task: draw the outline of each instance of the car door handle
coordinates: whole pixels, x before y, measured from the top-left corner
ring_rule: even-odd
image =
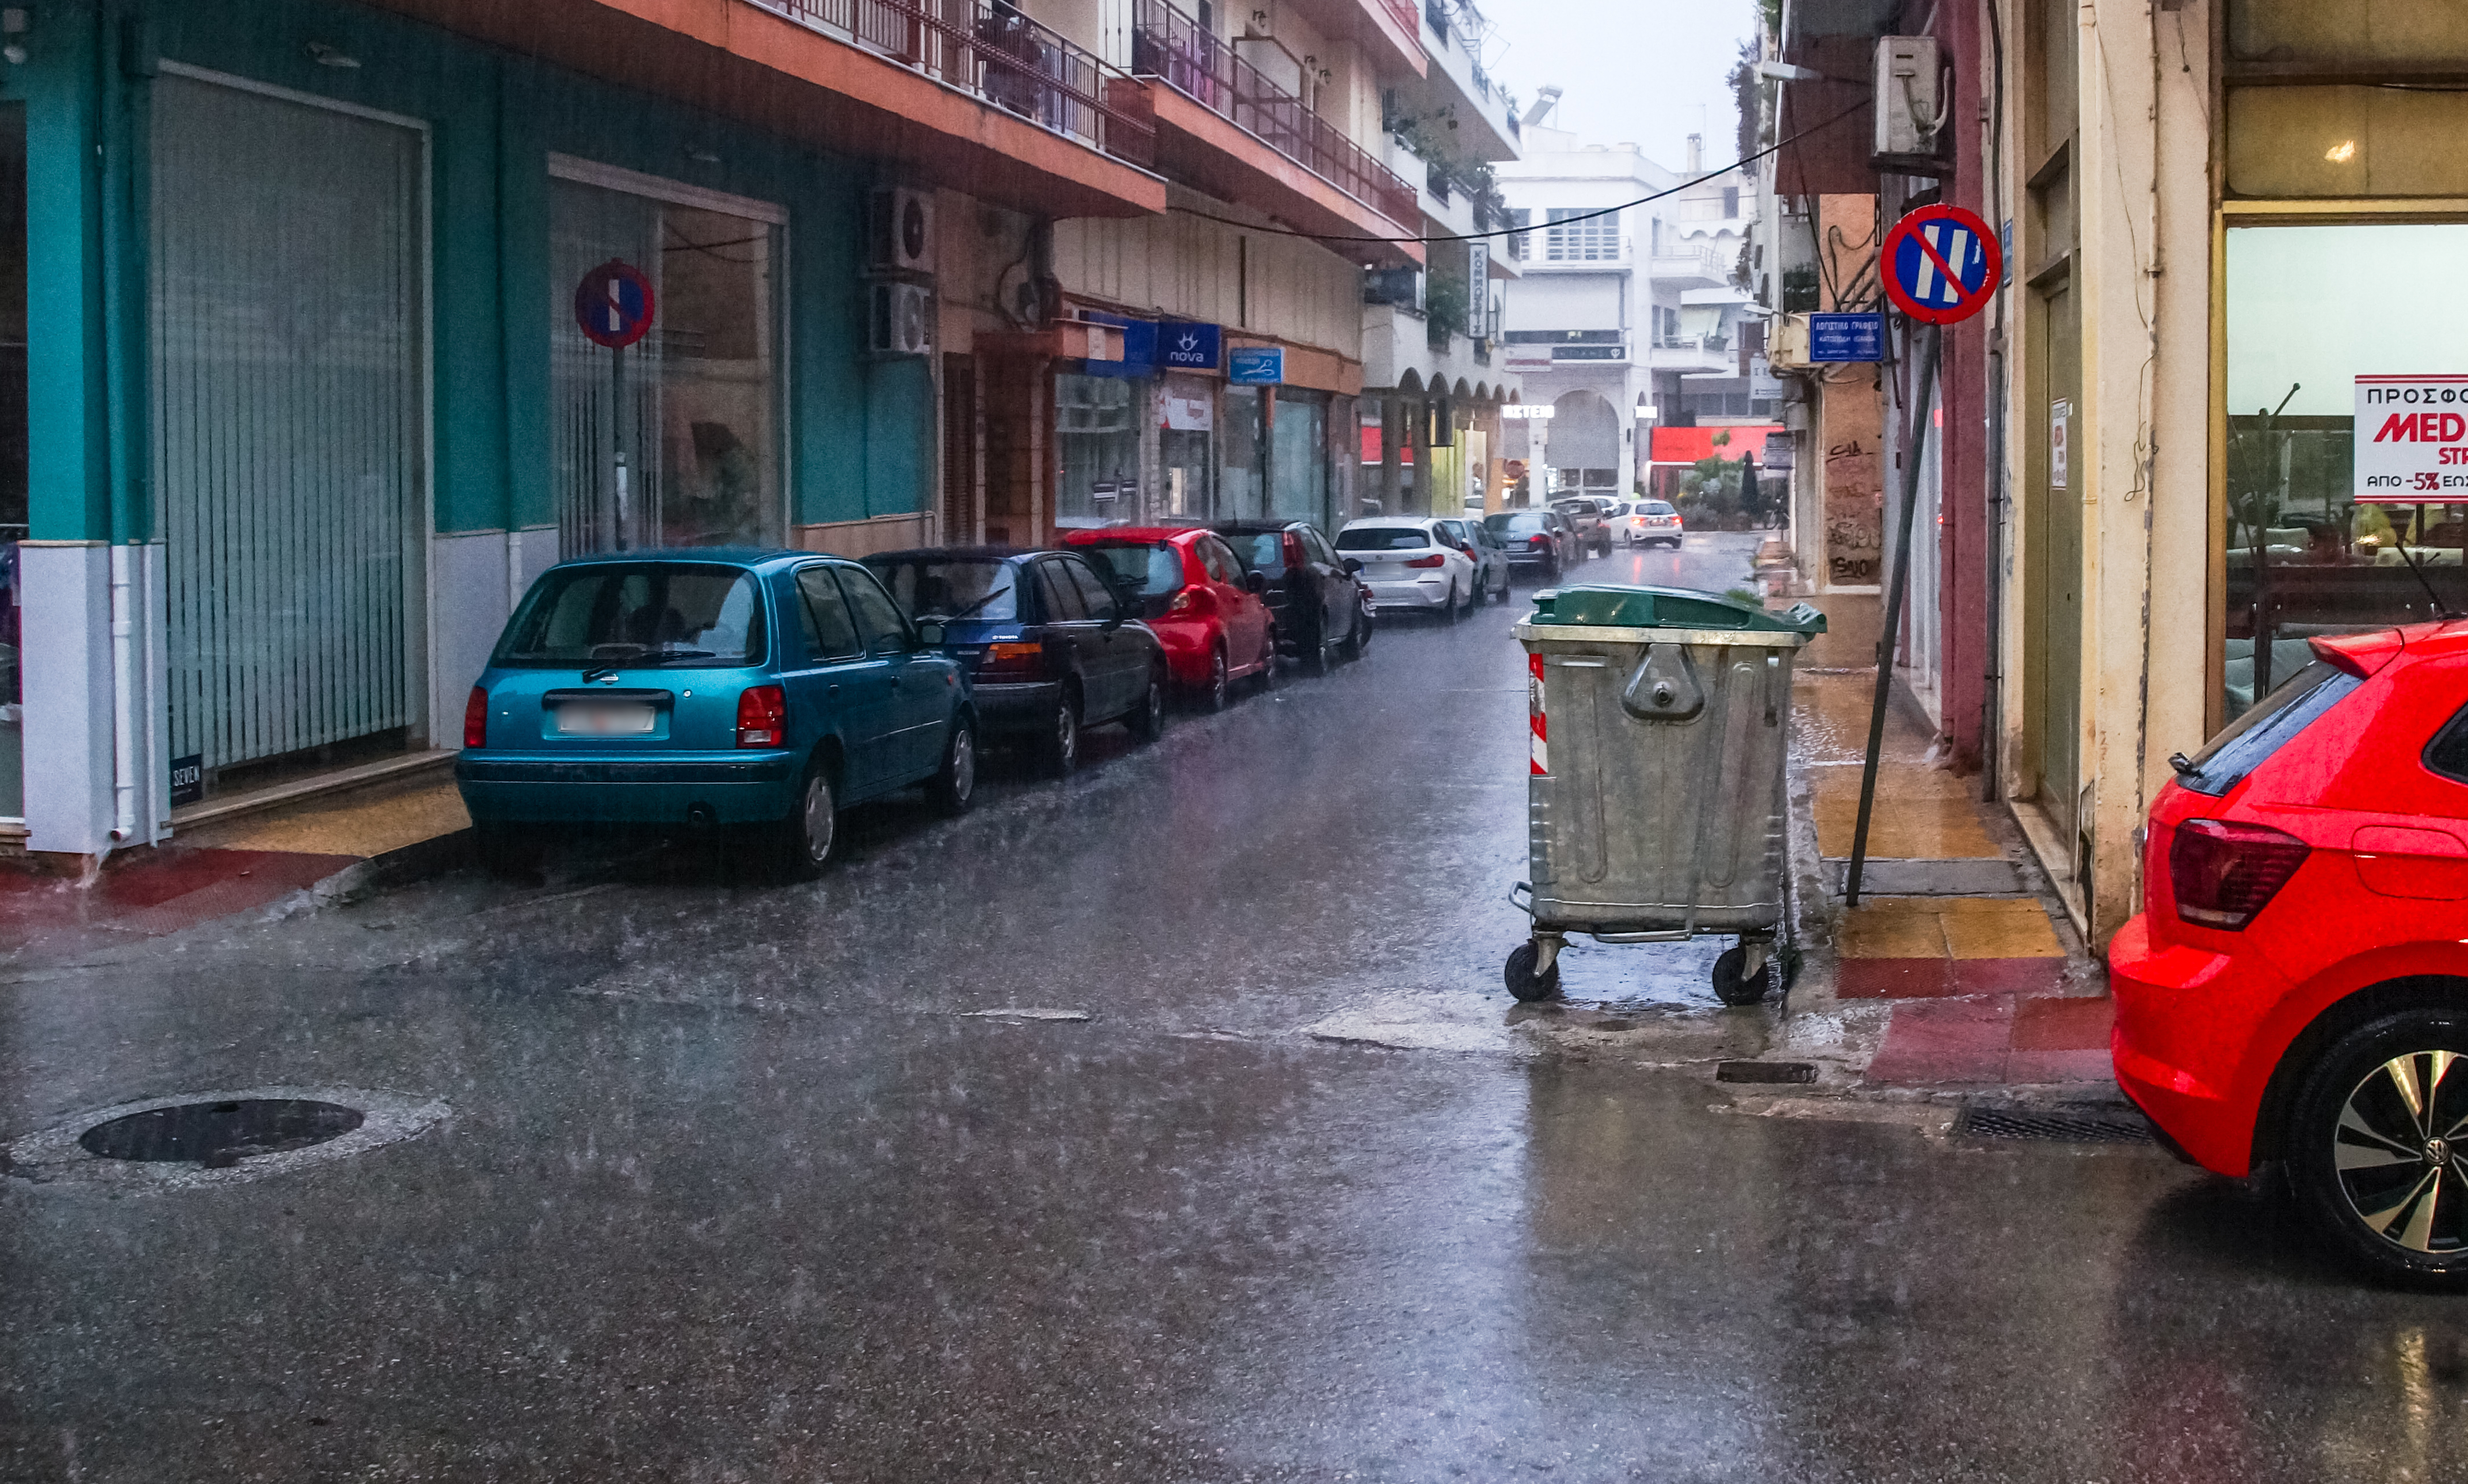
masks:
[[[827,695],[832,696],[835,696],[839,694],[841,687],[836,683],[832,683],[827,690]]]

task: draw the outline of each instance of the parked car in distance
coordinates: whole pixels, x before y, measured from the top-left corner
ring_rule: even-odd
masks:
[[[1270,612],[1281,651],[1314,673],[1326,671],[1332,654],[1360,658],[1373,624],[1369,591],[1357,575],[1361,563],[1336,552],[1317,529],[1307,522],[1223,521],[1212,527],[1247,569],[1268,579],[1263,598]]]
[[[1499,541],[1512,571],[1524,568],[1534,572],[1544,582],[1556,582],[1564,568],[1564,549],[1571,536],[1556,513],[1548,510],[1519,510],[1492,514],[1484,518],[1484,528]]]
[[[496,870],[527,870],[546,832],[586,825],[743,827],[755,833],[783,873],[811,876],[831,857],[838,810],[924,782],[946,811],[966,809],[975,786],[975,724],[967,681],[954,661],[927,646],[873,575],[857,563],[811,554],[714,550],[609,554],[561,562],[540,575],[511,619],[468,701],[456,777],[484,861]]]
[[[1606,557],[1611,548],[1607,514],[1610,502],[1588,497],[1567,497],[1551,502],[1551,509],[1562,516],[1573,533],[1575,549],[1563,555],[1567,559],[1577,559],[1587,553]]]
[[[1361,575],[1379,607],[1433,611],[1455,621],[1479,602],[1474,560],[1444,532],[1441,522],[1430,517],[1377,516],[1353,520],[1340,530],[1335,542],[1337,551],[1363,563]]]
[[[1664,542],[1677,551],[1681,545],[1684,530],[1681,518],[1675,506],[1660,499],[1642,499],[1620,504],[1613,510],[1612,526],[1629,545],[1639,547]]]
[[[2111,1047],[2118,1084],[2180,1153],[2229,1176],[2277,1165],[2313,1228],[2354,1263],[2388,1279],[2468,1290],[2468,621],[2312,639],[2313,659],[2176,767],[2151,807],[2143,845],[2143,908],[2113,940],[2109,956],[2115,1017]]]
[[[1142,616],[1162,644],[1173,678],[1189,698],[1205,710],[1221,710],[1230,698],[1232,679],[1250,675],[1263,686],[1274,684],[1278,637],[1266,601],[1267,578],[1245,571],[1222,537],[1204,528],[1109,527],[1070,532],[1064,546],[1102,564],[1117,586],[1137,597]]]
[[[1154,740],[1161,730],[1169,673],[1162,643],[1137,616],[1137,597],[1120,591],[1080,553],[956,546],[883,553],[863,559],[925,635],[971,677],[975,715],[987,739],[1019,740],[1033,748],[1043,770],[1060,777],[1078,765],[1084,728],[1121,720],[1141,742]]]
[[[1503,605],[1510,599],[1510,569],[1505,548],[1491,536],[1480,517],[1469,516],[1465,518],[1445,518],[1438,523],[1475,564],[1474,599],[1477,604],[1487,595]]]

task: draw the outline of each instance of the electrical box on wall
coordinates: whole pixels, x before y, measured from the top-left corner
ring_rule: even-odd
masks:
[[[1944,121],[1943,74],[1938,42],[1931,36],[1884,36],[1877,40],[1875,53],[1873,153],[1884,163],[1933,159],[1939,154],[1939,133]]]
[[[930,352],[933,335],[934,300],[930,290],[922,285],[903,283],[879,283],[870,285],[868,351],[876,355],[902,356],[925,355]]]
[[[929,275],[935,270],[933,197],[924,191],[896,187],[874,191],[869,211],[869,268],[879,272]]]

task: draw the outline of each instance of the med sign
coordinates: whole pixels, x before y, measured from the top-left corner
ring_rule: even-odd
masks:
[[[2357,499],[2397,499],[2468,490],[2468,375],[2360,375],[2355,377],[2354,475]]]

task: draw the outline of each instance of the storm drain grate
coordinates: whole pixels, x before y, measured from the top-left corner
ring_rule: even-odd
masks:
[[[112,1119],[84,1130],[77,1143],[98,1157],[135,1161],[194,1163],[209,1169],[227,1168],[246,1157],[306,1148],[340,1137],[361,1127],[362,1111],[336,1104],[302,1099],[245,1099],[158,1107]]]
[[[1817,1067],[1812,1063],[1752,1061],[1725,1061],[1717,1063],[1715,1077],[1718,1083],[1762,1084],[1812,1084],[1817,1079]]]
[[[2147,1122],[2134,1114],[2036,1111],[1969,1107],[1961,1112],[1954,1130],[1959,1134],[1988,1139],[2117,1144],[2148,1144],[2154,1141]]]

